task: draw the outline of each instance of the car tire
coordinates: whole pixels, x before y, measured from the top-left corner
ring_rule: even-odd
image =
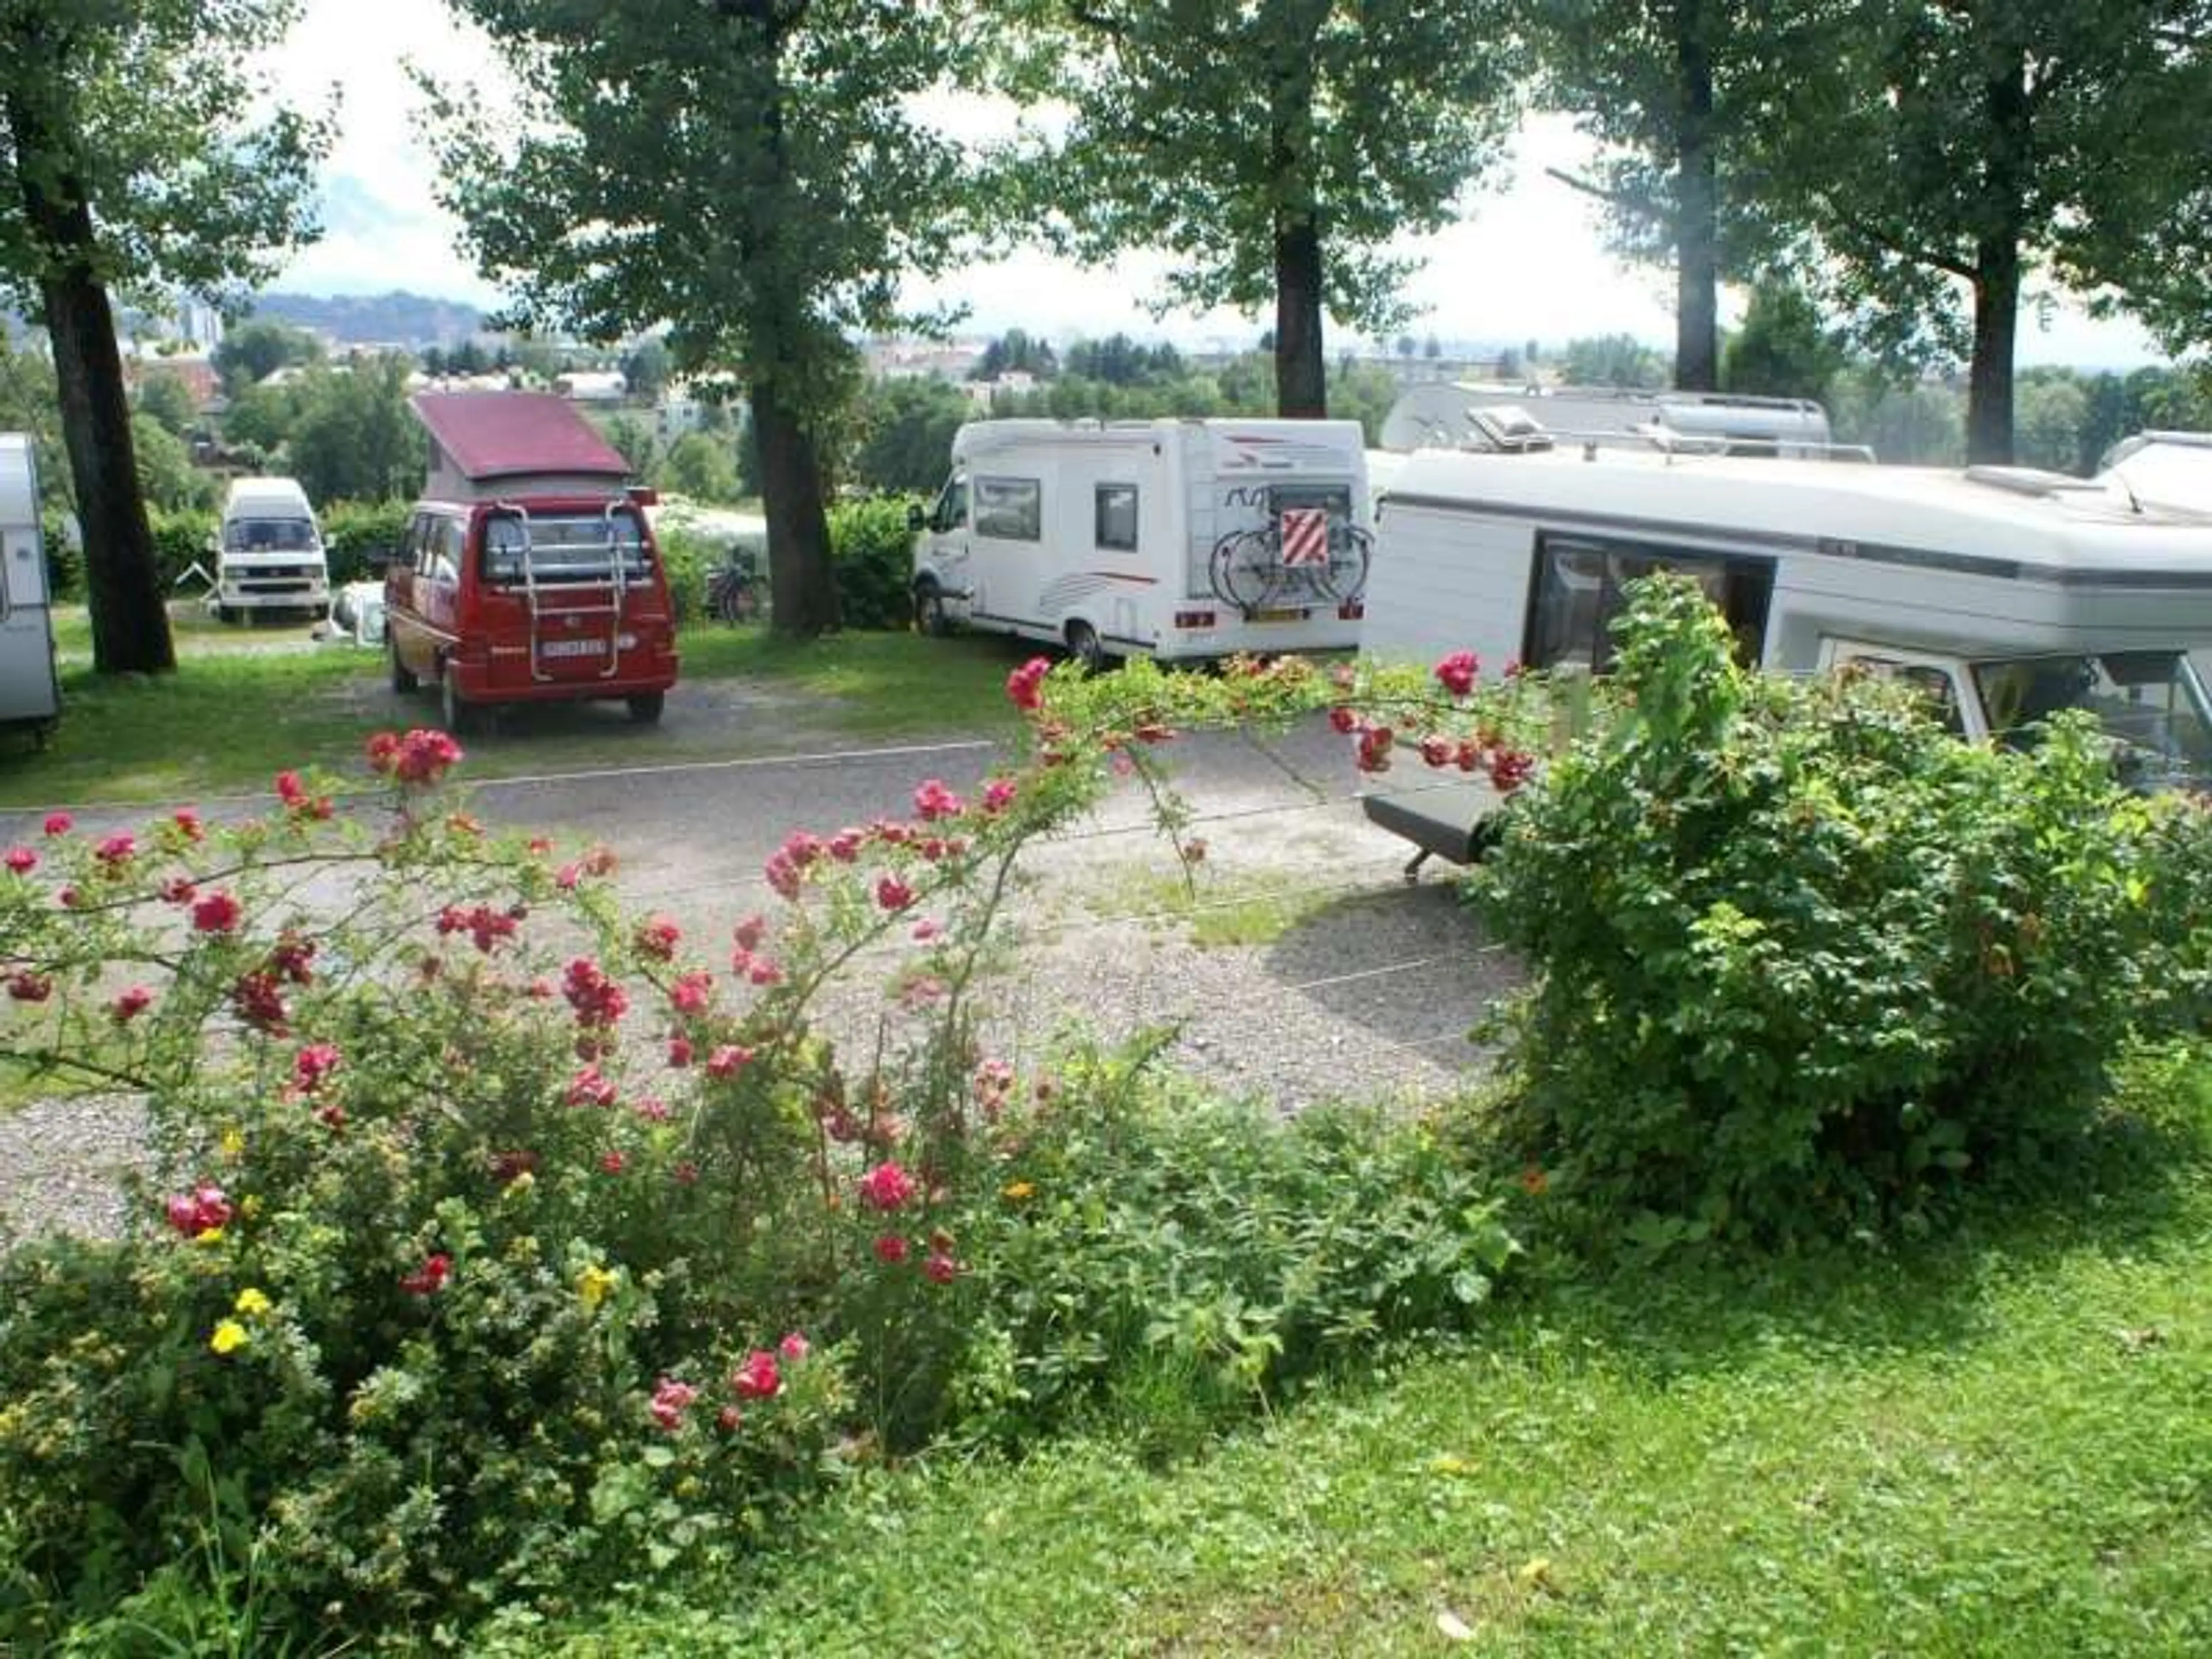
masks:
[[[459,737],[471,732],[476,725],[476,708],[460,695],[453,664],[447,663],[441,673],[441,724],[449,735]]]
[[[391,687],[395,693],[402,695],[412,694],[419,690],[419,678],[405,665],[401,657],[397,639],[387,635]]]
[[[634,723],[650,725],[659,723],[665,708],[665,694],[662,690],[631,695],[625,699],[629,716]]]
[[[934,580],[924,580],[915,586],[913,599],[917,630],[926,637],[945,638],[952,632],[951,623],[942,590]]]
[[[1066,647],[1070,653],[1083,665],[1087,674],[1100,672],[1107,665],[1107,657],[1103,645],[1095,629],[1087,623],[1078,621],[1068,623],[1066,632]]]

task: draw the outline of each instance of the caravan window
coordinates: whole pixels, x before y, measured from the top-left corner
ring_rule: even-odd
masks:
[[[1041,541],[1041,483],[1036,479],[978,477],[972,481],[975,534],[1000,540]]]
[[[1754,665],[1761,658],[1773,580],[1773,562],[1766,558],[1680,550],[1595,537],[1541,535],[1537,539],[1533,597],[1523,658],[1534,668],[1551,668],[1567,664],[1601,672],[1610,666],[1616,649],[1610,626],[1626,605],[1623,590],[1629,582],[1663,568],[1696,580],[1723,615],[1735,635],[1739,660]]]
[[[1095,545],[1103,550],[1135,551],[1139,544],[1139,490],[1136,485],[1115,483],[1097,485],[1095,495]]]

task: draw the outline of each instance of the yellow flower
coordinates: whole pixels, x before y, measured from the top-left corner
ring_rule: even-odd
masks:
[[[259,1288],[247,1287],[240,1292],[234,1303],[234,1311],[242,1316],[254,1316],[268,1313],[272,1305],[269,1297]]]
[[[227,1355],[247,1345],[250,1340],[246,1329],[235,1320],[225,1319],[217,1323],[210,1337],[209,1346],[217,1355]]]
[[[226,1127],[222,1134],[220,1143],[222,1152],[226,1158],[235,1159],[242,1154],[245,1146],[244,1135],[235,1125]]]
[[[594,1264],[585,1267],[578,1277],[576,1288],[580,1300],[587,1310],[596,1310],[619,1282],[616,1273]]]
[[[241,1216],[249,1220],[258,1218],[263,1207],[262,1201],[257,1194],[247,1194],[241,1200],[240,1208]]]
[[[223,1240],[224,1230],[220,1226],[212,1226],[203,1229],[194,1236],[194,1243],[204,1245],[217,1245]]]
[[[527,1195],[534,1188],[535,1182],[534,1175],[526,1169],[514,1176],[501,1191],[501,1198],[516,1199]]]
[[[1002,1188],[1002,1195],[1012,1200],[1021,1200],[1030,1197],[1035,1190],[1033,1183],[1026,1181],[1018,1181],[1008,1184]]]

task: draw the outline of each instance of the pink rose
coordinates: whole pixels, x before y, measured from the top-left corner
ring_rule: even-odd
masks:
[[[4,860],[7,869],[19,875],[27,874],[38,866],[39,855],[30,848],[18,846],[8,850]]]
[[[1436,679],[1454,697],[1465,697],[1471,692],[1479,672],[1479,660],[1473,652],[1462,650],[1449,654],[1437,663],[1433,671]]]
[[[795,1364],[804,1360],[811,1352],[811,1344],[801,1333],[793,1332],[786,1334],[778,1345],[780,1352],[785,1360]]]
[[[193,906],[191,914],[193,928],[203,933],[228,933],[235,929],[243,913],[237,899],[227,892],[216,891],[199,899]]]
[[[888,1265],[899,1265],[907,1260],[908,1253],[908,1241],[902,1237],[895,1234],[880,1236],[873,1241],[872,1250],[878,1260]]]
[[[763,1349],[752,1351],[732,1376],[732,1387],[739,1398],[751,1400],[772,1398],[781,1389],[781,1377],[775,1352]]]
[[[43,822],[43,833],[49,837],[58,837],[67,834],[73,827],[73,817],[66,811],[57,811],[47,814]]]
[[[899,1209],[915,1195],[916,1186],[912,1177],[896,1161],[886,1161],[864,1175],[857,1183],[860,1198],[871,1208],[887,1212]]]

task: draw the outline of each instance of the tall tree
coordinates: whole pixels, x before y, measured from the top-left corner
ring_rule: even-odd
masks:
[[[227,393],[234,398],[281,368],[320,362],[325,355],[319,337],[306,330],[276,319],[249,317],[230,328],[211,354],[211,364],[222,377]]]
[[[2212,104],[2212,0],[1795,0],[1791,9],[1816,33],[1786,119],[1765,123],[1760,134],[1763,204],[1795,232],[1793,262],[1806,281],[1857,318],[1863,339],[1896,355],[1960,353],[1970,356],[1967,454],[1973,462],[2008,462],[2014,453],[2014,354],[2023,294],[2035,275],[2114,308],[2143,310],[2179,344],[2212,338],[2212,311],[2176,304],[2164,273],[2204,257],[2198,241],[2212,188],[2200,117]]]
[[[1590,174],[1554,174],[1601,200],[1615,246],[1632,258],[1674,262],[1676,278],[1675,384],[1686,390],[1715,391],[1719,386],[1718,286],[1727,270],[1749,264],[1754,227],[1748,196],[1731,188],[1745,153],[1739,140],[1758,122],[1787,112],[1769,92],[1786,75],[1791,43],[1806,38],[1785,27],[1788,8],[1764,0],[1545,0],[1534,9],[1542,97],[1550,106],[1575,113],[1578,126],[1606,146]]]
[[[1449,219],[1463,189],[1498,156],[1515,113],[1516,38],[1504,0],[1256,0],[1237,7],[1188,0],[1021,0],[1006,9],[1018,23],[1015,86],[1066,101],[1073,120],[1035,176],[1049,183],[1036,198],[1065,242],[1088,258],[1158,247],[1175,255],[1165,302],[1199,307],[1273,308],[1278,410],[1286,416],[1318,416],[1327,412],[1322,315],[1369,334],[1388,333],[1407,315],[1398,292],[1407,263],[1387,252],[1401,234],[1435,229]]]
[[[259,82],[244,65],[282,35],[297,10],[296,0],[0,0],[0,283],[46,326],[53,353],[64,438],[84,538],[95,668],[104,672],[165,671],[173,666],[173,653],[138,473],[110,290],[180,287],[211,298],[271,274],[275,254],[307,235],[313,166],[327,139],[327,127],[295,112],[280,112],[258,126],[242,126],[239,112],[265,105]]]
[[[615,339],[662,323],[677,372],[735,370],[746,384],[758,444],[777,631],[808,636],[837,625],[820,452],[829,422],[858,383],[847,331],[899,331],[941,321],[900,307],[900,280],[940,271],[960,253],[965,161],[952,142],[921,125],[911,100],[947,82],[960,48],[958,7],[943,0],[631,0],[614,8],[574,0],[453,0],[496,40],[520,84],[521,96],[506,128],[489,126],[484,102],[455,88],[432,88],[447,205],[459,212],[483,270],[516,292],[524,318],[557,319],[589,338]]]

